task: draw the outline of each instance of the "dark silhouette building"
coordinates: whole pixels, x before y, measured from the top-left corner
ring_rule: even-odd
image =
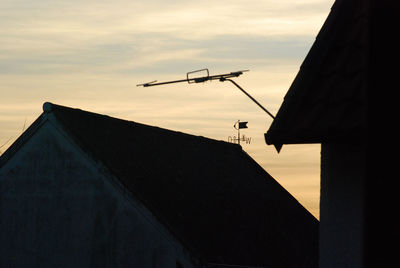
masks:
[[[387,162],[382,165],[382,161],[388,153],[383,151],[382,141],[396,141],[397,137],[392,137],[390,124],[385,126],[381,115],[390,115],[387,109],[379,109],[383,106],[391,106],[390,99],[397,84],[396,77],[398,48],[394,39],[394,30],[398,24],[399,6],[396,1],[336,0],[325,22],[284,99],[283,103],[265,137],[268,144],[274,144],[279,151],[283,144],[321,143],[321,188],[320,211],[320,268],[337,267],[385,267],[395,259],[400,240],[398,224],[390,218],[400,205],[395,190],[397,185],[388,173],[391,165]]]
[[[0,267],[211,267],[244,267],[303,268],[318,267],[318,221],[248,155],[237,145],[182,133],[53,104],[46,103],[42,106],[44,111],[37,119],[0,158]]]

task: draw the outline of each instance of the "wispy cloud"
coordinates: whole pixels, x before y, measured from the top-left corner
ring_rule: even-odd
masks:
[[[5,73],[37,74],[44,73],[110,72],[131,73],[152,66],[157,66],[154,71],[170,71],[181,66],[185,68],[190,64],[182,66],[182,62],[194,62],[200,66],[209,64],[222,67],[228,58],[230,63],[248,61],[266,65],[275,59],[298,59],[304,55],[305,47],[309,46],[316,31],[315,21],[321,21],[321,16],[327,12],[317,4],[304,1],[283,1],[259,4],[259,1],[232,1],[222,4],[218,1],[176,1],[140,3],[127,1],[44,1],[2,1],[0,15],[0,40],[1,44],[0,53],[1,63],[0,72]]]

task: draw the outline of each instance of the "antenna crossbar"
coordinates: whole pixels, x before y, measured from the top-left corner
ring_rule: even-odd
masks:
[[[186,79],[174,80],[173,81],[159,82],[157,84],[157,80],[150,82],[136,85],[139,86],[148,87],[153,86],[164,85],[168,84],[185,82],[190,83],[200,83],[208,81],[226,79],[240,76],[243,72],[247,72],[249,70],[243,70],[224,74],[212,75],[210,77],[208,69],[200,69],[202,70],[191,71],[193,72],[188,72],[187,75]],[[192,74],[201,71],[207,71],[207,76],[189,78],[189,74]]]
[[[235,85],[238,88],[246,95],[255,103],[265,112],[274,119],[275,117],[264,107],[248,93],[241,87],[235,82],[229,78],[237,77],[241,75],[246,72],[250,70],[244,70],[222,74],[215,75],[209,76],[209,69],[201,69],[194,71],[186,73],[186,79],[177,80],[162,82],[157,82],[157,80],[150,82],[142,84],[138,84],[137,86],[141,86],[146,87],[162,85],[168,84],[185,82],[189,83],[200,83],[215,80],[219,80],[220,82],[229,81]],[[206,71],[207,75],[205,76],[190,78],[190,74],[196,73]]]

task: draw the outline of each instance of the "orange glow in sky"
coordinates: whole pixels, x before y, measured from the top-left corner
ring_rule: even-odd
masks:
[[[189,85],[184,83],[145,88],[135,85],[157,79],[161,81],[184,79],[187,72],[208,67],[211,75],[247,69],[251,70],[234,80],[275,115],[302,62],[329,12],[334,0],[223,1],[159,0],[133,1],[122,0],[108,1],[100,0],[38,1],[16,0],[1,0],[0,5],[0,144],[0,152],[4,152],[12,142],[42,113],[42,104],[46,101],[125,119],[225,141],[237,133],[233,126],[237,120],[248,121],[248,128],[240,132],[251,138],[251,144],[242,143],[243,149],[251,156],[318,219],[319,209],[320,145],[285,145],[279,155],[273,147],[265,144],[263,135],[268,129],[272,119],[247,97],[230,83],[222,83],[217,81]]]

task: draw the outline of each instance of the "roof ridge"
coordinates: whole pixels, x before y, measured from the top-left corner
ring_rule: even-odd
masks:
[[[170,129],[156,126],[138,122],[133,120],[123,119],[104,114],[97,113],[89,111],[56,104],[49,102],[45,102],[43,105],[43,113],[53,113],[57,111],[67,110],[72,111],[85,113],[94,116],[102,117],[117,121],[122,122],[129,124],[137,124],[137,125],[154,129],[168,132],[184,136],[202,139],[213,142],[222,144],[229,147],[233,147],[242,149],[242,147],[238,144],[227,142],[223,140],[219,140],[208,137],[188,133],[180,131]]]

